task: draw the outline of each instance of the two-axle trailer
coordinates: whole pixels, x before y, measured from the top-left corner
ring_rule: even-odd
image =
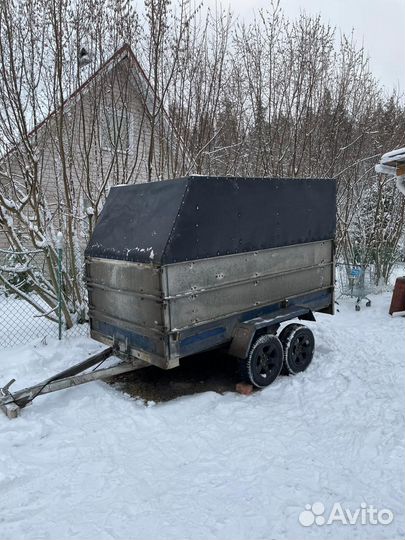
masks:
[[[282,371],[293,374],[305,370],[311,362],[314,350],[314,338],[310,329],[296,322],[279,330],[282,324],[293,319],[314,320],[314,312],[334,313],[334,246],[336,203],[336,189],[334,180],[188,177],[182,179],[112,188],[85,253],[91,336],[108,347],[103,352],[76,365],[35,386],[12,393],[9,388],[13,380],[0,390],[0,408],[11,417],[38,395],[98,379],[104,379],[148,365],[168,369],[178,366],[181,358],[220,347],[239,361],[242,378],[259,388],[267,387]],[[121,362],[112,367],[99,368],[110,355],[117,356]]]

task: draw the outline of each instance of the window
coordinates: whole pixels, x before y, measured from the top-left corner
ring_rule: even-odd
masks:
[[[132,152],[133,148],[134,128],[133,114],[125,109],[115,108],[109,108],[111,107],[103,109],[102,114],[100,125],[100,138],[102,149],[105,150],[123,152]]]

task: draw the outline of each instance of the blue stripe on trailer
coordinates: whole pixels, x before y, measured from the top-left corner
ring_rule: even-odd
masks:
[[[117,327],[106,322],[93,319],[93,329],[103,335],[113,338],[122,343],[127,342],[128,345],[138,349],[144,350],[144,351],[157,354],[156,345],[155,340],[127,329]]]
[[[234,328],[239,323],[250,320],[256,317],[265,316],[277,311],[283,307],[283,301],[277,303],[248,311],[194,328],[190,328],[180,332],[179,352],[181,357],[204,351],[223,344],[231,340]],[[312,310],[322,309],[330,305],[332,301],[332,292],[329,290],[302,295],[293,299],[289,302],[289,306],[305,306]]]
[[[181,341],[181,346],[187,347],[189,345],[200,341],[204,341],[211,338],[220,336],[223,337],[226,331],[226,328],[221,326],[216,328],[197,333],[186,338]]]

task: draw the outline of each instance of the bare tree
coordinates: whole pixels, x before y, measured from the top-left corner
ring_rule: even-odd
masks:
[[[42,250],[45,269],[40,280],[37,269],[28,267],[32,288],[43,302],[34,304],[51,319],[56,303],[57,288],[55,239],[57,230],[64,230],[65,250],[63,310],[67,326],[72,326],[75,317],[83,318],[86,307],[82,257],[83,245],[102,204],[109,186],[118,181],[128,181],[138,175],[141,161],[129,145],[128,90],[132,60],[125,52],[117,58],[119,69],[107,70],[90,84],[79,86],[83,75],[78,60],[78,49],[85,40],[94,66],[85,68],[89,74],[96,64],[96,58],[104,58],[110,46],[113,53],[123,38],[130,41],[135,28],[131,25],[122,25],[123,21],[136,23],[136,15],[126,2],[111,3],[104,1],[81,3],[79,12],[78,4],[69,0],[22,0],[18,2],[7,0],[0,5],[0,71],[2,78],[0,85],[0,133],[3,155],[1,163],[0,221],[3,234],[11,248],[22,256],[33,249]],[[3,282],[8,280],[5,274],[1,274]],[[126,26],[129,35],[122,34]],[[111,125],[106,125],[106,119],[111,120]],[[66,100],[73,91],[75,96]]]
[[[0,10],[0,239],[18,253],[36,296],[28,299],[48,318],[54,317],[57,281],[55,240],[58,229],[65,232],[64,292],[63,310],[67,326],[85,318],[86,296],[83,278],[83,249],[111,185],[175,177],[191,173],[203,174],[300,177],[336,177],[338,181],[338,212],[337,235],[338,256],[346,262],[374,266],[377,280],[387,280],[398,253],[404,222],[404,205],[388,181],[377,179],[372,166],[385,148],[403,144],[404,106],[400,95],[387,96],[371,73],[365,51],[357,47],[352,36],[342,36],[337,46],[336,31],[319,18],[302,14],[288,21],[276,0],[250,24],[235,23],[231,13],[220,8],[205,11],[186,0],[146,0],[142,15],[137,15],[131,0],[2,0]],[[30,266],[32,248],[42,251],[43,271]],[[0,271],[0,279],[18,294],[15,283]]]

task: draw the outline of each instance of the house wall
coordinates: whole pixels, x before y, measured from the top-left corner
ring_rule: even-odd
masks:
[[[91,206],[98,216],[110,186],[122,183],[146,182],[149,178],[148,169],[148,159],[151,137],[151,120],[147,110],[147,98],[142,94],[146,88],[140,88],[129,61],[126,57],[66,103],[62,117],[53,114],[29,140],[38,146],[37,176],[38,196],[34,203],[46,209],[47,230],[49,234],[65,227],[69,214],[76,222],[80,237],[78,241],[80,245],[86,244],[89,227],[89,220],[85,209]],[[24,185],[27,175],[27,166],[33,171],[33,161],[26,158],[23,148],[18,148],[2,161],[7,174],[0,177],[0,185],[3,192],[13,198],[12,184],[17,181]],[[120,116],[123,109],[130,122],[130,146],[124,150],[119,144],[109,148],[104,145],[105,117]],[[160,163],[158,126],[156,132],[154,164]],[[36,219],[34,205],[27,204],[24,210],[28,217]],[[22,231],[24,245],[33,247],[26,230]],[[0,231],[0,248],[9,246],[4,233]],[[122,130],[114,134],[120,143],[124,137]],[[157,168],[152,166],[152,179],[157,173]]]

